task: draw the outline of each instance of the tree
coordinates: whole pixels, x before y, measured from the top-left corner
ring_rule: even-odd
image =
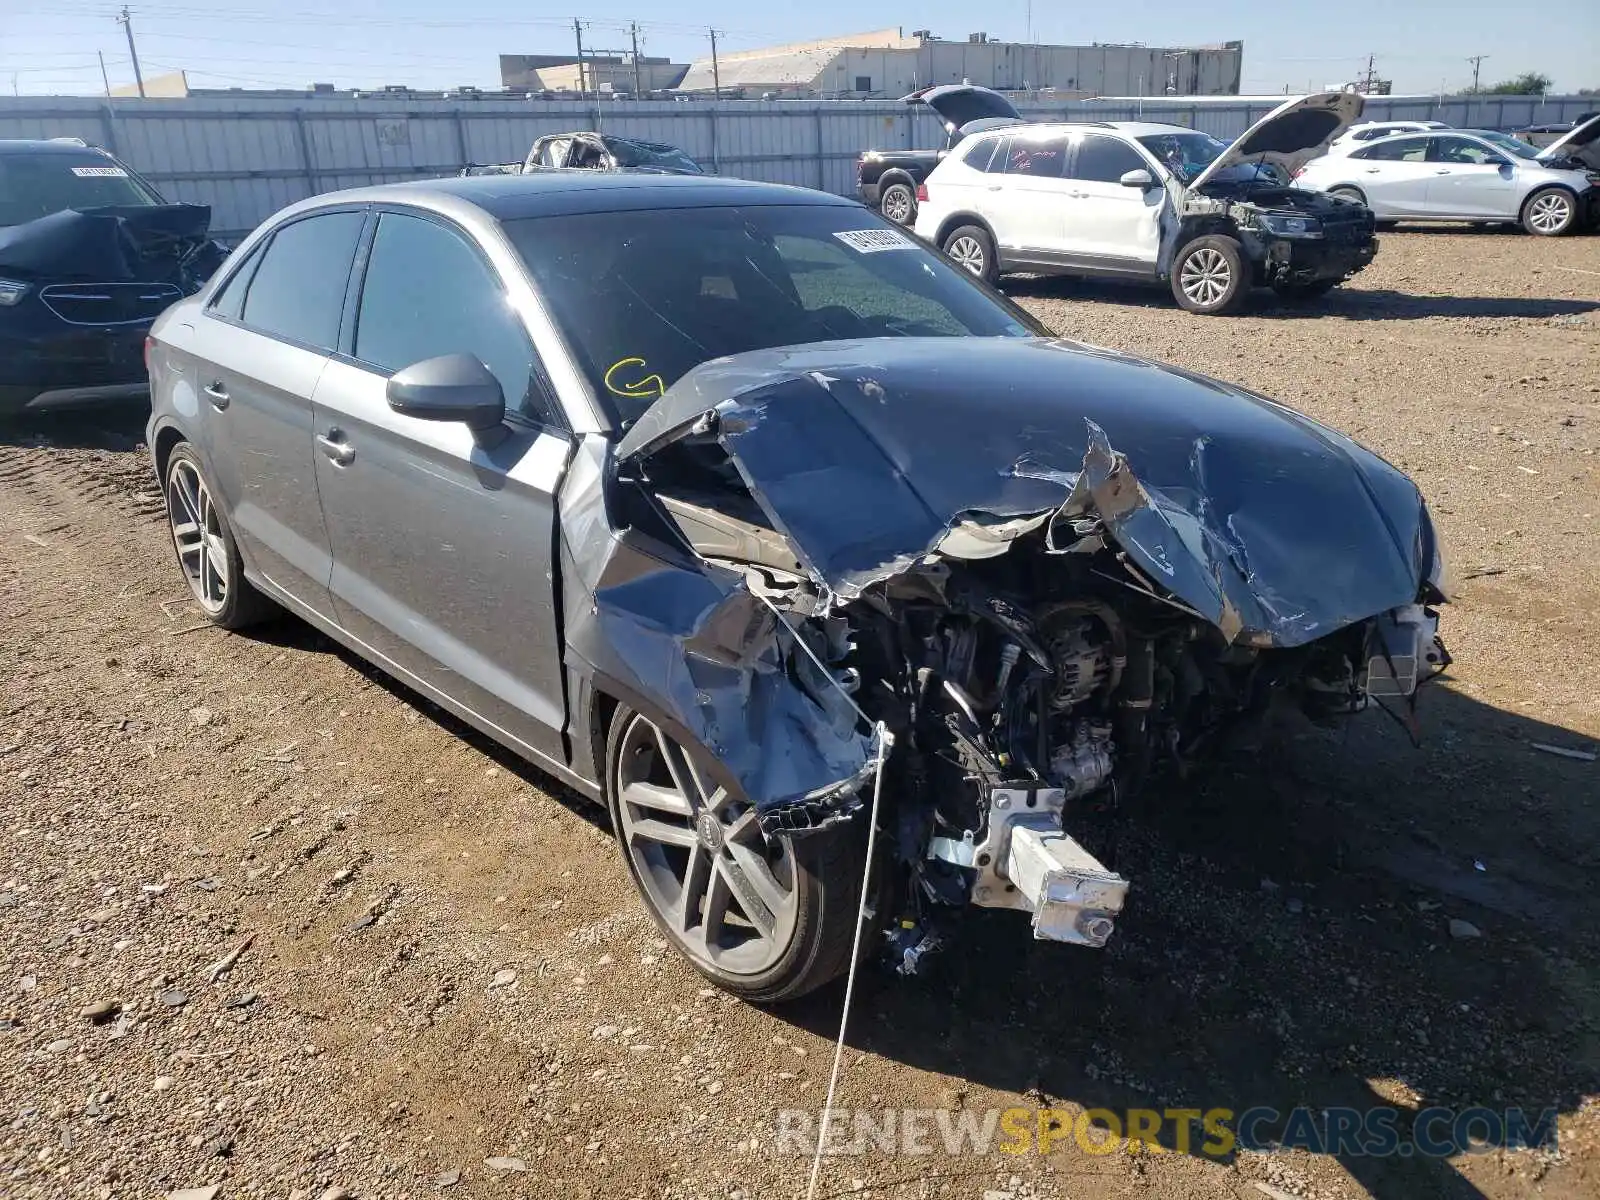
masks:
[[[1540,72],[1527,72],[1512,79],[1502,81],[1479,89],[1481,94],[1498,95],[1545,95],[1552,85],[1552,78]]]

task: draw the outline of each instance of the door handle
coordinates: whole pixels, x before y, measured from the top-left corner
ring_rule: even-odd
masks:
[[[219,411],[226,409],[231,401],[228,391],[220,381],[215,381],[203,388],[205,394],[214,408]]]
[[[1437,175],[1446,175],[1451,173],[1450,168],[1441,168],[1433,172]]]
[[[1371,174],[1375,174],[1379,173],[1380,169],[1378,168],[1366,168],[1365,173]]]
[[[997,192],[1002,190],[1002,185],[988,185],[986,190],[993,192]]]
[[[339,467],[347,465],[355,458],[355,449],[346,442],[341,431],[333,429],[326,435],[317,435],[315,440],[326,456]]]

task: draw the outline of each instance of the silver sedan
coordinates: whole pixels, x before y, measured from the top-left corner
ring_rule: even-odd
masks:
[[[1366,203],[1380,221],[1442,221],[1513,222],[1537,236],[1557,236],[1579,230],[1594,214],[1600,194],[1600,172],[1582,160],[1538,150],[1505,134],[1478,129],[1389,136],[1344,156],[1329,155],[1308,164],[1295,176],[1295,186]]]

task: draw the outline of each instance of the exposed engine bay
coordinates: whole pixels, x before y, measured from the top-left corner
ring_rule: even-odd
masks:
[[[1186,772],[1230,733],[1283,701],[1319,720],[1359,711],[1375,699],[1414,700],[1417,685],[1449,662],[1436,636],[1435,589],[1425,584],[1404,605],[1320,631],[1253,633],[1228,599],[1204,611],[1172,586],[1179,574],[1139,521],[1138,483],[1092,423],[1083,470],[1056,480],[1064,490],[1056,507],[1031,514],[969,512],[949,523],[918,554],[893,556],[883,568],[863,574],[829,570],[796,549],[811,539],[771,516],[780,501],[751,482],[752,461],[729,451],[744,425],[742,415],[729,406],[641,456],[625,473],[637,524],[677,536],[711,567],[729,572],[765,611],[778,654],[767,656],[840,738],[880,729],[889,744],[879,825],[895,862],[890,948],[897,967],[908,974],[941,941],[948,916],[969,903],[1029,911],[1037,937],[1089,946],[1104,946],[1130,885],[1072,835],[1083,813],[1114,808],[1159,771]],[[860,772],[824,789],[757,807],[768,836],[812,837],[859,818],[868,789]],[[1041,479],[1053,473],[1020,462],[1015,471]]]

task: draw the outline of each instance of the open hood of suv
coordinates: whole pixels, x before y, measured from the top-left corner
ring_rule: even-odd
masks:
[[[1365,102],[1359,94],[1341,91],[1317,93],[1287,101],[1252,125],[1233,144],[1188,185],[1197,191],[1224,170],[1262,157],[1279,165],[1289,174],[1306,161],[1324,151],[1328,145],[1360,117]]]
[[[1546,161],[1559,158],[1574,158],[1593,168],[1600,168],[1600,148],[1596,148],[1596,142],[1600,137],[1600,114],[1596,114],[1572,129],[1538,154],[1538,159]]]
[[[996,91],[979,86],[963,84],[959,85],[938,85],[923,89],[903,98],[907,104],[922,103],[928,105],[944,122],[949,133],[954,134],[970,123],[981,120],[1022,122],[1022,118],[1010,101]]]

